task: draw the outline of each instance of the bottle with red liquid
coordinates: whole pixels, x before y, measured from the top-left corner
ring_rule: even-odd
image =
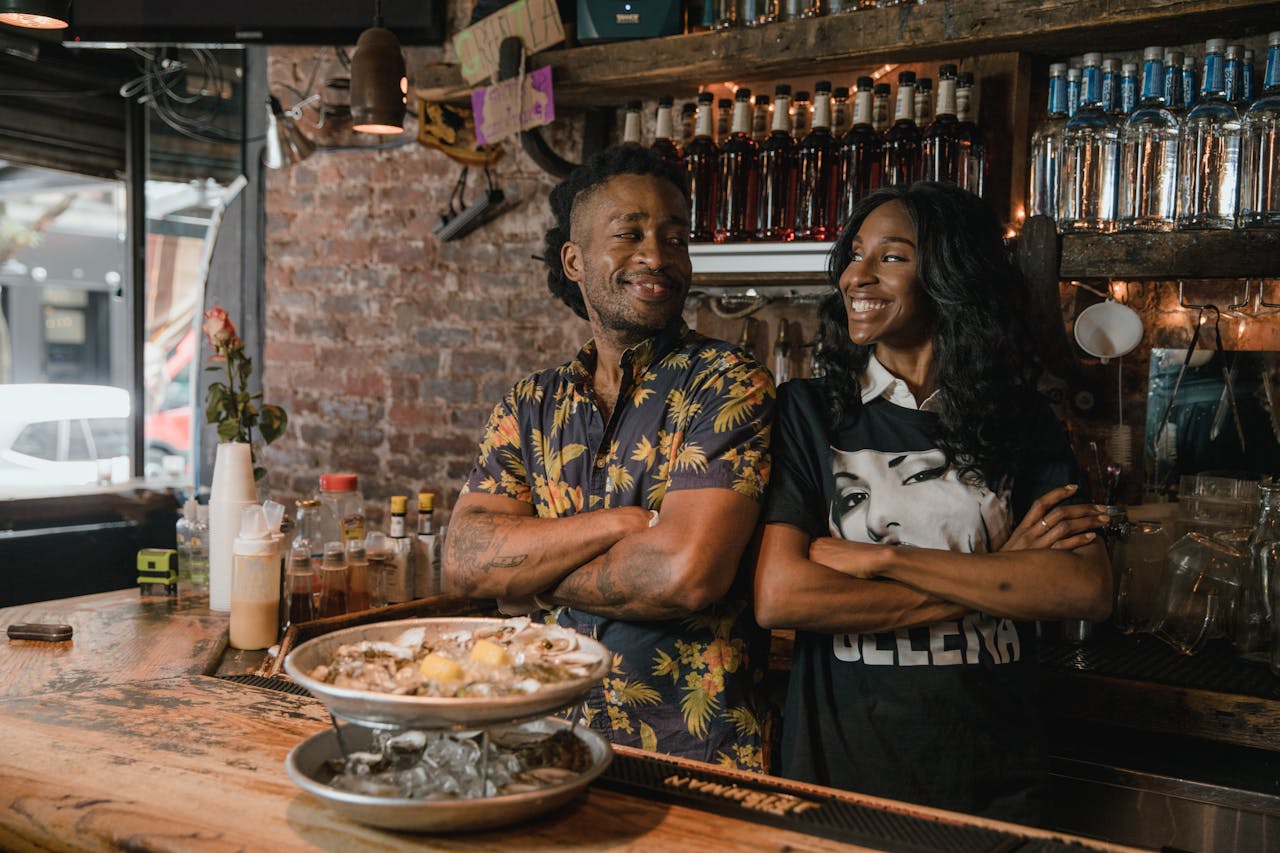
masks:
[[[721,147],[719,157],[720,171],[715,242],[734,242],[752,239],[756,231],[757,198],[759,175],[759,148],[751,136],[752,122],[751,91],[746,88],[739,88],[735,95],[731,132]]]
[[[841,140],[840,154],[841,168],[841,198],[838,227],[843,228],[855,204],[864,197],[881,186],[882,178],[882,135],[873,127],[873,79],[869,77],[859,77],[856,83],[851,127]]]
[[[674,125],[673,120],[673,96],[665,95],[659,99],[656,117],[654,142],[651,147],[666,161],[676,164],[681,164],[681,154],[673,138]]]
[[[831,84],[827,80],[815,83],[812,129],[797,146],[795,240],[834,240],[837,218],[836,210],[839,146],[831,130]]]
[[[293,547],[288,563],[286,590],[288,599],[287,622],[291,625],[316,619],[315,596],[313,590],[315,582],[315,573],[311,566],[309,548],[304,545]]]
[[[898,74],[898,88],[894,123],[886,133],[882,151],[884,166],[883,172],[885,185],[907,185],[919,179],[922,135],[914,119],[915,72],[905,71]]]
[[[761,145],[757,239],[771,241],[791,241],[794,235],[795,161],[795,143],[790,131],[790,86],[783,84],[775,86],[771,133]]]
[[[689,180],[690,189],[691,241],[696,242],[709,242],[713,241],[716,222],[715,205],[718,194],[719,150],[713,138],[715,118],[715,98],[712,93],[704,92],[698,96],[697,118],[694,137],[685,148],[684,161]]]
[[[323,560],[321,568],[321,589],[317,615],[322,618],[340,615],[347,613],[348,573],[345,549],[341,541],[325,543]]]

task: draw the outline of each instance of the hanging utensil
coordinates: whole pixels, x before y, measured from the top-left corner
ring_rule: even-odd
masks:
[[[1242,454],[1246,453],[1244,434],[1233,386],[1233,370],[1229,370],[1226,361],[1220,330],[1220,313],[1216,306],[1208,306],[1215,313],[1214,328],[1216,353],[1219,359],[1224,382],[1224,395],[1228,398]],[[1214,433],[1211,429],[1211,441]]]
[[[1197,346],[1199,338],[1200,327],[1204,316],[1205,308],[1201,307],[1198,311],[1193,327],[1190,341],[1170,395],[1161,418],[1159,427],[1155,433],[1154,440],[1157,445],[1168,424],[1172,409],[1189,364]]]

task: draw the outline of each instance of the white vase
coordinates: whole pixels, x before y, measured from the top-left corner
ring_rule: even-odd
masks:
[[[250,445],[242,442],[224,442],[217,445],[209,502],[209,562],[210,610],[229,612],[231,601],[231,581],[234,541],[238,534],[242,509],[257,502],[253,475]]]

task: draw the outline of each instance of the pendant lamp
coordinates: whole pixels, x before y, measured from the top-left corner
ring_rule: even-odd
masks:
[[[406,110],[408,85],[405,64],[399,41],[393,33],[382,26],[381,0],[376,5],[374,25],[359,36],[351,63],[350,78],[351,107],[353,130],[375,134],[402,134]]]
[[[71,18],[70,12],[71,0],[0,0],[0,23],[8,24],[13,26],[34,29],[63,29],[69,26]]]

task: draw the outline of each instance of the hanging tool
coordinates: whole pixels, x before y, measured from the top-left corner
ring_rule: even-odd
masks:
[[[1214,418],[1210,433],[1210,440],[1216,440],[1229,402],[1242,454],[1246,453],[1244,435],[1234,391],[1235,360],[1233,356],[1231,368],[1227,365],[1220,332],[1220,311],[1210,304],[1209,309],[1215,313],[1214,326],[1216,352],[1224,379],[1224,388]]]
[[[1199,308],[1193,327],[1191,339],[1182,362],[1169,398],[1167,402],[1157,430],[1154,437],[1154,441],[1157,446],[1167,426],[1177,395],[1194,352],[1198,343],[1201,323],[1207,306]]]

